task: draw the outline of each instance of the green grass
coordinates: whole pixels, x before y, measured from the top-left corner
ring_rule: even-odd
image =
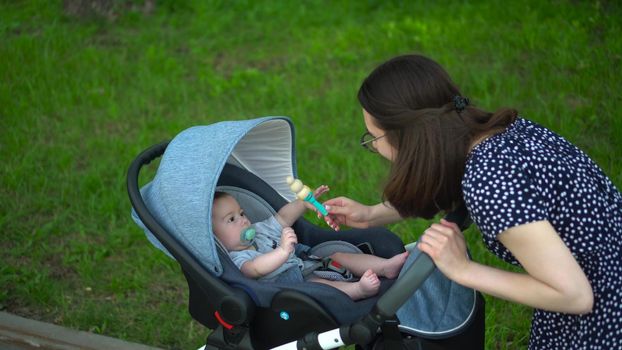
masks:
[[[67,16],[60,1],[0,1],[0,248],[0,308],[20,315],[165,348],[197,348],[208,333],[188,315],[186,285],[177,265],[151,247],[129,216],[130,208],[125,189],[125,173],[130,162],[140,151],[193,125],[268,115],[291,116],[297,128],[296,143],[300,177],[310,184],[329,183],[333,195],[346,195],[366,203],[378,201],[388,163],[360,149],[357,142],[364,127],[355,95],[362,78],[378,63],[397,54],[420,51],[443,64],[468,96],[485,109],[514,106],[525,116],[555,130],[585,150],[604,170],[618,187],[622,187],[622,120],[620,116],[622,81],[621,7],[613,1],[585,2],[419,1],[409,6],[397,1],[309,1],[305,2],[207,1],[158,1],[152,14],[141,10],[142,1],[114,1],[116,16]],[[526,346],[531,311],[525,307],[487,297],[487,348],[492,349],[520,349]],[[486,251],[473,228],[466,234],[475,260],[509,269]],[[423,220],[411,220],[391,227],[407,242],[414,240],[429,223]]]

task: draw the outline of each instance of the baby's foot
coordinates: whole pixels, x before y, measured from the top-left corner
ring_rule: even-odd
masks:
[[[409,254],[407,250],[406,252],[396,255],[391,258],[386,260],[385,264],[382,270],[382,276],[383,276],[389,279],[393,279],[398,277],[399,273],[407,258]]]
[[[360,299],[370,297],[378,293],[380,286],[380,281],[377,275],[369,268],[360,278],[360,279],[357,283],[359,287],[360,291]]]

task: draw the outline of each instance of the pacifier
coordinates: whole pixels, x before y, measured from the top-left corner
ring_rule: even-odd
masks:
[[[240,241],[241,243],[246,245],[250,245],[254,239],[256,234],[256,232],[253,226],[252,225],[242,230],[240,234]]]

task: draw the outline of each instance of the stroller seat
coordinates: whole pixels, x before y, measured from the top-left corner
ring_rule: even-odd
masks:
[[[282,193],[252,172],[241,167],[248,164],[248,150],[238,144],[250,144],[249,134],[242,134],[247,139],[240,141],[230,134],[224,135],[212,126],[192,128],[180,134],[170,144],[162,143],[145,153],[153,160],[163,154],[157,173],[152,182],[143,187],[137,199],[144,203],[144,208],[134,203],[133,217],[146,232],[151,242],[179,262],[189,285],[189,309],[192,317],[207,327],[216,330],[207,342],[222,343],[214,346],[221,348],[235,344],[236,348],[264,349],[296,339],[311,330],[323,331],[352,322],[369,312],[378,297],[353,302],[345,293],[325,284],[305,282],[295,284],[265,283],[245,277],[233,263],[225,249],[214,242],[211,230],[211,207],[214,191],[223,189],[236,197],[253,223],[274,213],[294,197],[285,184],[286,175],[296,175],[293,165],[284,167],[283,176],[274,175],[271,169],[266,177],[280,180]],[[393,233],[383,228],[363,230],[354,229],[337,232],[316,226],[301,217],[293,226],[300,242],[312,247],[327,241],[346,241],[356,246],[366,242],[378,256],[389,257],[404,251],[403,242]],[[289,131],[290,123],[278,118],[278,125],[268,123],[271,136],[267,139],[262,138],[265,131],[259,132],[262,145],[288,141],[286,137],[278,137],[279,132]],[[219,154],[205,143],[216,143],[219,151],[227,147],[221,141],[225,138],[235,145],[223,165],[218,163]],[[383,279],[379,295],[391,285],[392,281]],[[272,168],[269,164],[260,164],[250,168],[262,173],[261,167]],[[232,331],[239,332],[241,337],[248,337],[237,344]],[[176,249],[167,246],[167,239],[180,247]],[[278,157],[269,161],[277,164],[282,163],[282,158]],[[191,260],[196,267],[186,266],[184,260]],[[187,150],[188,143],[200,149]],[[219,329],[228,334],[219,339]],[[285,156],[295,158],[290,153],[281,151]],[[227,129],[228,122],[219,123]],[[201,276],[197,276],[196,269],[201,270]],[[144,159],[143,163],[148,164],[151,160]],[[211,278],[204,280],[206,272]]]
[[[128,172],[128,191],[132,205],[132,216],[153,244],[178,262],[189,286],[189,310],[193,318],[213,331],[208,335],[206,349],[267,349],[299,339],[311,332],[322,332],[352,324],[379,310],[392,310],[382,319],[392,318],[391,326],[378,333],[372,330],[370,336],[380,338],[369,349],[393,348],[397,338],[419,336],[421,327],[399,326],[394,311],[412,294],[409,308],[417,310],[421,300],[432,300],[429,309],[437,305],[436,287],[427,289],[428,298],[414,297],[413,292],[431,273],[433,266],[428,259],[421,274],[416,271],[417,259],[398,281],[383,280],[380,291],[375,297],[354,301],[341,291],[324,284],[309,282],[294,283],[262,282],[245,277],[214,238],[211,228],[211,209],[215,190],[225,190],[236,197],[253,223],[263,219],[296,198],[284,181],[287,176],[297,177],[293,125],[287,117],[266,117],[249,120],[224,122],[186,129],[169,142],[163,142],[144,151],[134,160]],[[344,241],[356,246],[367,247],[376,255],[388,258],[405,251],[401,239],[385,228],[355,229],[336,232],[313,224],[301,217],[293,226],[299,242],[312,247],[331,241]],[[411,342],[409,349],[483,348],[483,303],[480,295],[472,310],[461,326],[450,332],[432,332],[430,347],[421,347],[422,342]],[[152,181],[139,189],[138,180],[140,169],[160,156],[162,160]],[[451,339],[435,341],[433,337],[441,335]],[[455,284],[446,281],[454,290]],[[380,297],[386,292],[389,297]]]

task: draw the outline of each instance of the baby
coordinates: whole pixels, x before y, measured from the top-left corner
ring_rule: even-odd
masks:
[[[334,253],[330,258],[349,270],[352,274],[360,279],[354,282],[327,280],[311,274],[305,279],[301,273],[305,263],[294,254],[298,238],[290,226],[308,209],[313,209],[310,204],[298,199],[283,206],[276,215],[253,225],[257,234],[253,237],[245,237],[251,223],[237,201],[230,195],[223,192],[216,192],[212,212],[212,231],[228,251],[231,258],[246,277],[270,281],[301,281],[305,280],[327,284],[341,290],[354,300],[366,298],[374,295],[378,292],[380,285],[379,277],[396,278],[407,257],[407,251],[388,259],[366,254]],[[318,197],[328,191],[328,186],[321,186],[314,192],[314,196]]]

